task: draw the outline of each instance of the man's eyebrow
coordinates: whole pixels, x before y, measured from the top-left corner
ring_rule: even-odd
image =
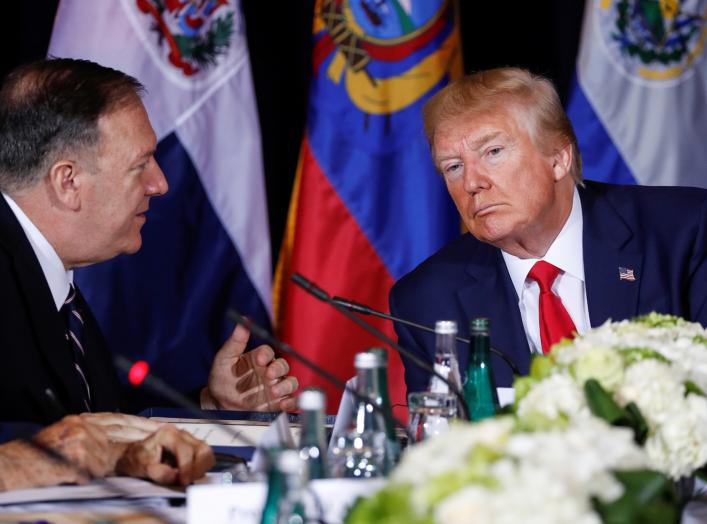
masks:
[[[146,160],[155,155],[156,149],[152,149],[148,151],[147,151],[140,155],[135,158],[136,163],[137,161]]]
[[[501,131],[494,131],[486,134],[476,139],[469,144],[470,149],[475,151],[481,148],[485,144],[490,141],[496,138],[502,134]]]
[[[436,156],[434,158],[435,163],[438,164],[446,160],[457,159],[459,158],[459,155],[455,154],[450,154],[446,155]]]
[[[492,140],[504,134],[500,131],[492,131],[474,140],[468,145],[469,149],[475,151],[480,149],[483,145]],[[459,158],[459,154],[446,154],[444,155],[436,155],[434,158],[435,163],[438,164],[446,160],[455,159]]]

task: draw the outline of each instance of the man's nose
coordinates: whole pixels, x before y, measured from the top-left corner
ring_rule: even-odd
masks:
[[[153,159],[150,165],[146,171],[146,194],[149,196],[159,196],[165,194],[169,189],[168,184],[163,172],[155,160]]]
[[[486,175],[473,165],[465,164],[465,168],[463,180],[463,186],[465,191],[470,194],[474,194],[482,190],[490,188],[490,180]]]

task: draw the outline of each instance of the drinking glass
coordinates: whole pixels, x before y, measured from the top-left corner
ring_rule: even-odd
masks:
[[[444,432],[448,429],[449,420],[457,417],[457,397],[450,393],[415,392],[408,395],[409,422],[408,427],[410,437],[413,443],[419,442]]]

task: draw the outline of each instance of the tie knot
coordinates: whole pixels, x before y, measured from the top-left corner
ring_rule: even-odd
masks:
[[[550,292],[553,284],[560,271],[559,268],[547,262],[541,260],[541,261],[536,262],[529,272],[528,277],[529,278],[537,282],[540,288],[541,293]]]

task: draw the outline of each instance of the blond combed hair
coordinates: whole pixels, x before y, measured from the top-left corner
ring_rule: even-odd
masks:
[[[519,121],[525,124],[535,146],[547,153],[559,145],[565,147],[569,142],[572,152],[572,162],[570,168],[570,174],[576,184],[582,184],[581,161],[576,137],[570,121],[565,112],[554,86],[548,79],[532,73],[525,69],[508,67],[483,71],[465,76],[455,81],[431,97],[423,108],[423,120],[424,130],[431,147],[434,147],[434,137],[440,125],[456,120],[467,120],[501,111],[511,111]]]

